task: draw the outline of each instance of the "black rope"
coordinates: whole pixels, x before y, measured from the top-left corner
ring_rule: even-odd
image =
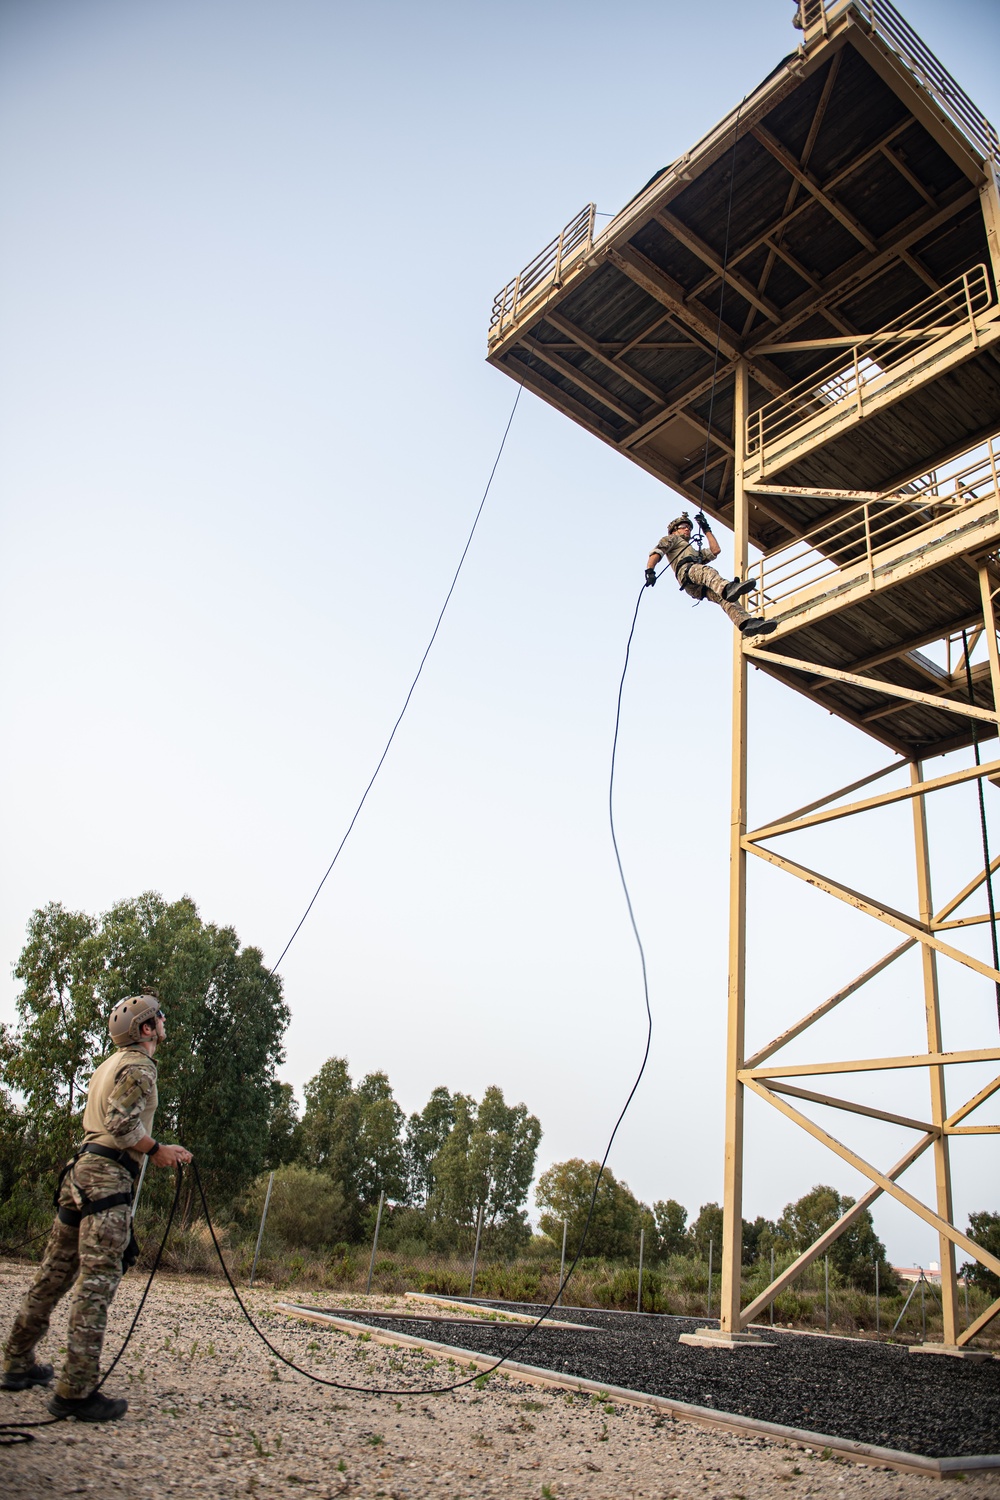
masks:
[[[120,1361],[133,1335],[161,1261],[170,1233],[180,1197],[182,1172],[178,1165],[175,1193],[165,1229],[144,1289],[131,1323],[119,1350],[96,1384],[94,1391],[99,1391]],[[69,1413],[32,1422],[0,1423],[0,1447],[20,1445],[34,1440],[33,1430],[66,1421]]]
[[[988,837],[983,780],[980,776],[977,781],[981,834],[988,901],[994,968],[1000,970],[1000,946],[998,942],[997,925]],[[966,679],[970,705],[975,705],[974,689],[967,632],[963,629],[962,633]],[[980,766],[981,760],[977,720],[971,719],[975,765]],[[1000,1020],[1000,981],[994,981],[999,1024]]]
[[[587,1216],[576,1253],[558,1288],[556,1295],[507,1352],[486,1368],[460,1380],[442,1386],[393,1388],[364,1386],[318,1376],[295,1363],[280,1352],[254,1320],[243,1301],[230,1273],[217,1238],[196,1161],[192,1166],[203,1212],[222,1272],[246,1321],[271,1353],[286,1366],[316,1383],[336,1389],[375,1395],[402,1396],[419,1396],[452,1392],[493,1374],[522,1348],[557,1306],[582,1256],[592,1221],[601,1180],[616,1136],[644,1075],[651,1047],[652,1021],[645,954],[635,917],[619,851],[614,823],[613,797],[623,691],[640,604],[646,587],[638,596],[629,634],[617,698],[609,784],[609,820],[614,851],[632,929],[640,956],[647,1025],[645,1046],[639,1070],[610,1135],[592,1190]]]
[[[386,758],[400,724],[406,712],[436,638],[470,548],[498,466],[503,452],[523,388],[520,383],[490,474],[457,566],[432,632],[402,706],[373,772],[342,838],[329,864],[300,919],[269,973],[269,977],[276,972],[308,917],[339,857],[351,833]]]

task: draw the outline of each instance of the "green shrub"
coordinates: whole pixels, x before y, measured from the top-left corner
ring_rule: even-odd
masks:
[[[288,1165],[275,1172],[265,1231],[265,1242],[269,1248],[292,1250],[314,1250],[334,1244],[343,1238],[349,1216],[341,1186],[326,1174],[297,1165]],[[237,1207],[237,1221],[245,1230],[255,1233],[260,1220],[267,1188],[268,1174],[260,1174]]]

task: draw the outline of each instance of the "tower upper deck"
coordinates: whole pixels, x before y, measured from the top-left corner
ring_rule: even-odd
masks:
[[[960,628],[980,610],[980,581],[971,559],[1000,547],[995,467],[974,486],[981,514],[975,526],[951,525],[956,502],[936,473],[1000,432],[1000,142],[993,127],[887,0],[801,0],[802,44],[697,145],[655,176],[597,236],[593,207],[584,211],[494,299],[488,359],[717,520],[733,526],[737,496],[746,498],[748,540],[781,568],[786,557],[817,557],[832,567],[791,592],[765,569],[763,606],[780,627],[755,660],[791,653],[955,698],[955,684],[934,683],[934,667],[912,653]],[[882,716],[875,701],[841,683],[820,690],[828,707],[908,754],[946,748],[969,737],[969,722],[916,705]],[[841,521],[866,504],[870,511],[851,541],[840,536]],[[736,372],[747,373],[745,411],[736,432]],[[993,710],[989,678],[978,672],[977,702]],[[801,689],[801,674],[783,673]]]

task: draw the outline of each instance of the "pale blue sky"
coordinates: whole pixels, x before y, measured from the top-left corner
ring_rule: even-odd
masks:
[[[0,15],[0,481],[4,498],[4,848],[0,1016],[13,1015],[13,964],[32,908],[53,899],[94,912],[149,887],[196,902],[275,958],[336,846],[399,708],[462,547],[516,391],[483,361],[491,296],[588,200],[612,212],[739,101],[798,41],[785,0],[697,7],[672,3],[382,4],[8,0]],[[345,1053],[355,1074],[384,1067],[409,1112],[439,1083],[478,1094],[493,1081],[542,1118],[541,1166],[569,1155],[599,1156],[643,1050],[640,977],[607,835],[606,790],[617,678],[645,555],[678,505],[669,492],[526,393],[448,618],[390,758],[339,866],[282,969],[293,1016],[284,1075],[299,1087],[328,1054]],[[656,1028],[651,1066],[610,1163],[644,1199],[675,1196],[692,1208],[721,1194],[730,633],[724,617],[663,587],[644,600],[624,706],[618,808],[621,844],[648,950]],[[824,962],[813,972],[820,899],[754,871],[750,1039],[761,1042],[892,944],[873,923],[829,905]],[[773,683],[754,679],[756,821],[884,763],[879,748]],[[906,16],[994,120],[1000,23],[993,5],[910,0]],[[857,1179],[751,1104],[747,1212],[771,1214],[819,1180],[857,1191]],[[921,1047],[916,964],[829,1021],[831,1055]],[[814,838],[815,856],[901,905],[912,905],[912,875],[891,844],[860,847],[846,825]],[[974,797],[960,790],[933,813],[944,868],[960,886],[979,860]],[[949,992],[948,1045],[982,1040],[993,993],[961,979]],[[958,1211],[1000,1206],[982,1141],[957,1152]],[[935,1237],[888,1205],[875,1218],[897,1261],[936,1258]],[[888,1162],[902,1153],[903,1131],[843,1131]],[[908,813],[883,814],[906,837]]]

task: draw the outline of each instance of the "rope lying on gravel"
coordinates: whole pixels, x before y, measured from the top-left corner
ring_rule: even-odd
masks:
[[[287,1358],[270,1341],[248,1311],[231,1276],[216,1235],[197,1162],[193,1160],[191,1166],[205,1218],[222,1272],[246,1321],[271,1353],[282,1363],[313,1382],[336,1389],[374,1395],[417,1396],[445,1393],[463,1388],[494,1373],[523,1346],[556,1307],[582,1255],[594,1213],[601,1179],[617,1133],[645,1072],[651,1045],[652,1023],[645,955],[620,857],[614,825],[613,794],[623,692],[640,605],[645,591],[644,586],[637,599],[627,643],[617,699],[609,784],[609,817],[613,846],[632,928],[640,957],[647,1024],[645,1046],[640,1067],[610,1135],[595,1182],[579,1246],[554,1298],[509,1350],[489,1368],[444,1386],[389,1388],[354,1385],[315,1375]],[[181,1191],[184,1169],[178,1165],[176,1190],[167,1223],[150,1275],[124,1342],[95,1389],[100,1389],[122,1357],[134,1331],[167,1243]],[[27,1429],[54,1425],[65,1417],[52,1417],[35,1423],[0,1423],[0,1446],[32,1441],[34,1434]]]

